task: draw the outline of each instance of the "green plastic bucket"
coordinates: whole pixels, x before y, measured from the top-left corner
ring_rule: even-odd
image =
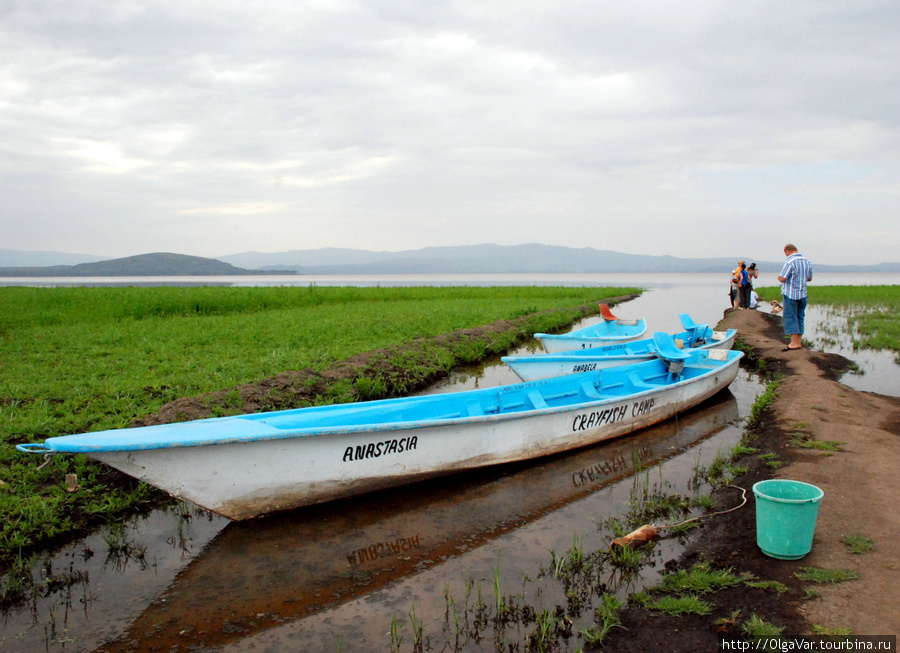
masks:
[[[794,480],[772,479],[758,482],[752,487],[756,500],[757,543],[764,554],[775,558],[789,560],[802,558],[811,550],[819,503],[825,492],[813,485]]]

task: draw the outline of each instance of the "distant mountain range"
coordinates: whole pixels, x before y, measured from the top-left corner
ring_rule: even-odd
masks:
[[[736,257],[692,259],[663,256],[634,255],[590,248],[572,248],[534,244],[511,246],[485,244],[472,246],[436,247],[396,252],[384,252],[331,248],[267,253],[249,252],[224,256],[213,259],[169,253],[155,253],[116,259],[70,263],[54,262],[53,253],[0,250],[0,277],[21,276],[173,276],[275,274],[355,275],[376,274],[585,273],[726,273],[734,268]],[[884,263],[862,266],[825,265],[814,262],[815,270],[822,272],[900,273],[900,263]],[[776,273],[781,269],[782,261],[756,260],[761,272]],[[59,261],[76,255],[59,254]]]

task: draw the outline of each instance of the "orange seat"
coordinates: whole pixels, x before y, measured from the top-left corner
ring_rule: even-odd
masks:
[[[612,314],[608,305],[604,303],[599,304],[600,312],[601,316],[607,321],[617,321],[619,318]]]

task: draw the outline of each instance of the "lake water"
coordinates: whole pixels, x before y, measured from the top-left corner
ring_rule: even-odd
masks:
[[[693,482],[694,471],[737,443],[755,397],[764,387],[760,379],[743,371],[729,389],[698,409],[631,437],[527,464],[505,466],[240,524],[184,506],[177,510],[157,511],[117,528],[106,528],[51,555],[35,572],[38,579],[72,579],[56,590],[50,581],[24,606],[0,616],[0,650],[19,653],[146,650],[281,653],[288,650],[360,652],[387,650],[402,637],[401,650],[413,650],[413,621],[421,622],[427,650],[489,651],[525,641],[536,625],[524,615],[503,623],[479,618],[478,601],[493,604],[496,586],[512,602],[541,611],[563,605],[574,620],[574,632],[592,624],[593,595],[573,605],[572,590],[546,570],[576,543],[586,552],[604,548],[611,537],[603,522],[624,512],[640,486],[691,496],[709,490]],[[615,285],[648,287],[642,297],[615,307],[621,318],[645,317],[651,330],[680,331],[678,313],[688,312],[696,322],[717,324],[728,305],[727,284],[720,275],[509,275],[452,277],[303,277],[302,285]],[[498,360],[457,373],[428,391],[444,392],[517,381]],[[653,553],[651,564],[634,577],[604,577],[609,589],[624,595],[646,582],[657,583],[663,562],[677,556],[684,543],[664,539]],[[841,317],[811,307],[807,337],[847,356],[849,337],[835,337]],[[887,378],[895,389],[898,367],[890,356],[864,360],[865,374],[848,378],[854,383]],[[820,275],[819,284],[854,285],[893,283],[881,276]],[[223,280],[231,285],[297,285],[298,277]],[[584,647],[575,635],[561,643],[562,652]],[[759,285],[775,285],[774,279],[762,279]]]
[[[658,289],[667,289],[683,286],[712,287],[724,287],[727,293],[730,270],[722,274],[622,273],[585,274],[581,273],[457,274],[403,275],[286,275],[129,277],[0,277],[0,286],[21,286],[44,287],[67,286],[166,286],[170,285],[261,286],[307,286],[312,284],[326,286],[473,286],[530,286],[534,285],[555,286],[634,286]],[[814,285],[900,285],[900,274],[876,274],[822,273],[815,276]],[[754,286],[779,286],[775,275],[762,273]]]

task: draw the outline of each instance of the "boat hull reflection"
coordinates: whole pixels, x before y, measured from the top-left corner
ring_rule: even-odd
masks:
[[[401,578],[411,576],[478,547],[554,511],[597,492],[609,484],[674,455],[704,440],[739,419],[737,401],[728,389],[693,410],[645,431],[638,437],[615,440],[540,460],[450,477],[351,500],[307,508],[258,520],[231,523],[221,531],[130,626],[121,638],[102,647],[102,651],[165,650],[191,642],[193,646],[212,647],[240,640],[279,624],[302,618],[377,590]]]

